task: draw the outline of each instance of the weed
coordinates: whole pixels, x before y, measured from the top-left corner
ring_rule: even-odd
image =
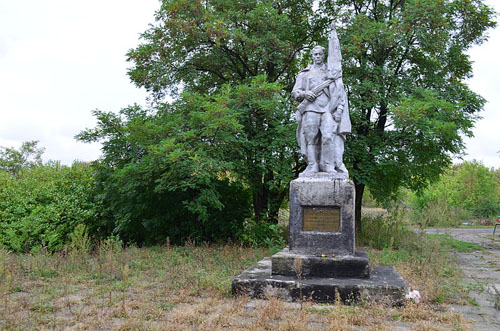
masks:
[[[172,310],[174,308],[174,304],[173,304],[169,302],[161,302],[159,306],[162,310],[167,312]]]
[[[479,304],[475,299],[468,297],[467,299],[467,303],[470,305],[476,306],[480,306]]]
[[[83,255],[89,252],[90,246],[90,239],[89,239],[86,226],[83,224],[78,224],[70,235],[69,251],[71,255]]]
[[[55,307],[54,307],[50,305],[45,305],[39,304],[41,305],[35,305],[31,307],[31,310],[34,311],[42,313],[51,313],[55,311]]]
[[[474,243],[462,241],[453,238],[448,234],[428,234],[429,238],[437,239],[442,247],[451,251],[454,251],[466,253],[476,251],[485,250],[482,246]]]

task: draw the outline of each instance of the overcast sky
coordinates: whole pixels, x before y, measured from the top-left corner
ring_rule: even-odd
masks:
[[[126,71],[130,64],[126,62],[125,52],[137,45],[139,34],[145,31],[153,19],[154,12],[159,6],[158,0],[93,0],[79,1],[57,0],[8,0],[0,2],[0,146],[19,147],[23,141],[38,140],[45,149],[44,159],[60,160],[65,164],[70,164],[76,159],[90,162],[100,156],[100,144],[85,144],[75,141],[74,136],[85,128],[94,127],[95,121],[91,114],[92,109],[116,111],[132,103],[145,104],[146,91],[137,88],[129,81]],[[489,31],[489,40],[481,46],[473,48],[469,53],[474,63],[474,78],[469,81],[470,87],[488,101],[482,114],[483,119],[478,121],[474,130],[475,137],[466,140],[467,154],[464,159],[477,159],[489,167],[500,168],[500,67],[498,59],[500,55],[500,28]],[[500,12],[498,0],[484,1]]]

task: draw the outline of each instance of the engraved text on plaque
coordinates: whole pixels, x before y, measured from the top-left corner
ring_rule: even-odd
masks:
[[[332,232],[336,232],[340,231],[340,208],[336,207],[303,207],[303,231],[311,231]]]

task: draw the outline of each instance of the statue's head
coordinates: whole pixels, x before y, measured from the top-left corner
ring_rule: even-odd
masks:
[[[322,64],[324,59],[325,53],[325,48],[321,46],[317,45],[311,50],[311,54],[313,61],[314,64]]]

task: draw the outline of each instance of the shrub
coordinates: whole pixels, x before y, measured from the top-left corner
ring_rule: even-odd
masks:
[[[90,228],[95,230],[99,219],[99,209],[94,198],[94,180],[90,166],[83,163],[74,163],[71,167],[63,166],[58,163],[50,163],[46,165],[23,169],[15,177],[4,171],[0,171],[0,244],[10,250],[24,252],[44,246],[50,251],[54,251],[62,249],[69,236],[78,224],[85,224]]]
[[[437,182],[432,184],[423,191],[413,195],[410,200],[413,209],[412,220],[424,227],[427,226],[455,226],[461,223],[462,221],[472,217],[491,217],[496,215],[500,211],[499,188],[499,182],[494,171],[489,169],[476,160],[471,162],[465,162],[459,165],[454,166],[446,171]]]
[[[362,226],[363,230],[357,237],[358,245],[367,245],[371,247],[379,249],[390,248],[399,248],[414,238],[414,233],[405,226],[404,221],[404,216],[402,213],[394,212],[386,217],[380,216],[373,218],[362,218]]]
[[[264,247],[271,248],[274,252],[284,247],[286,243],[284,236],[285,231],[279,225],[263,221],[258,221],[250,219],[244,223],[244,227],[238,234],[239,239],[243,245],[253,247],[251,248]]]
[[[140,181],[131,175],[125,185],[121,187],[118,183],[111,183],[115,178],[108,178],[103,196],[102,204],[106,206],[106,213],[112,221],[113,232],[121,238],[125,243],[143,245],[164,244],[167,238],[173,244],[181,245],[188,241],[200,243],[205,241],[209,242],[224,241],[229,238],[236,239],[236,235],[242,228],[244,219],[249,216],[250,206],[248,191],[239,183],[226,180],[216,180],[210,184],[215,187],[215,192],[222,203],[220,207],[212,206],[209,202],[204,206],[195,205],[194,200],[206,200],[215,198],[196,189],[164,191],[157,192],[152,185]]]

